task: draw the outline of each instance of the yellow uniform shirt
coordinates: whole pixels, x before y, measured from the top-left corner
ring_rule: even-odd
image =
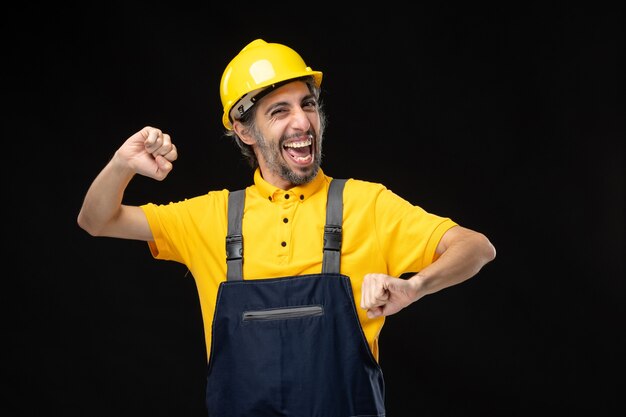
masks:
[[[443,234],[455,224],[452,220],[428,213],[420,207],[411,204],[380,184],[350,178],[345,185],[343,197],[343,237],[340,273],[350,277],[359,318],[373,356],[378,360],[378,338],[385,318],[368,319],[364,310],[360,308],[361,284],[366,273],[382,273],[397,277],[407,272],[418,272],[434,260],[436,247]],[[328,187],[331,179],[320,170],[317,176],[311,183],[284,191],[264,181],[258,168],[254,175],[254,185],[247,187],[242,225],[243,243],[243,279],[253,279],[321,273]],[[211,343],[211,330],[218,287],[226,278],[226,249],[228,190],[219,190],[178,202],[163,205],[147,204],[142,206],[152,230],[154,241],[148,243],[154,258],[179,262],[187,266],[195,279],[202,311],[208,359]]]

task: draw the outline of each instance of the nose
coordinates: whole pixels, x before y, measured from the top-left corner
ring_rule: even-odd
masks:
[[[305,132],[309,130],[311,126],[311,122],[309,118],[311,113],[305,111],[300,107],[296,107],[293,111],[290,124],[293,129]]]

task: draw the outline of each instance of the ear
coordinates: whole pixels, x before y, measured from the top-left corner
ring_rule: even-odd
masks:
[[[246,144],[251,146],[256,143],[256,141],[253,136],[249,132],[240,121],[234,121],[233,124],[233,129],[242,142]]]

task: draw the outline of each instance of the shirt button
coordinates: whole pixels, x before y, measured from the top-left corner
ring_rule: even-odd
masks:
[[[283,222],[286,223],[288,223],[288,218],[283,218]]]
[[[286,242],[282,241],[284,242],[281,242],[281,246],[284,247],[287,245]]]
[[[289,199],[289,194],[285,194],[285,199]]]
[[[304,200],[304,195],[300,195],[300,200]]]
[[[270,196],[268,197],[269,201],[272,201],[272,196]]]

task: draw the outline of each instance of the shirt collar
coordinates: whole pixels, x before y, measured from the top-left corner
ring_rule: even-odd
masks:
[[[290,194],[298,200],[305,200],[307,199],[321,189],[328,181],[326,176],[321,168],[319,168],[317,175],[312,181],[306,184],[294,187],[289,190],[284,190],[272,185],[263,179],[261,175],[260,168],[257,167],[254,174],[254,183],[260,194],[271,201],[276,201],[277,196],[283,196],[286,194]]]

